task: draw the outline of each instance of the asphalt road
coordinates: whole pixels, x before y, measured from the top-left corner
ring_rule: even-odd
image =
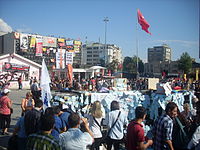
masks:
[[[21,105],[20,107],[22,99],[25,98],[26,92],[31,91],[29,90],[11,90],[10,94],[8,96],[13,102],[13,114],[11,116],[11,125],[8,131],[11,133],[13,132],[14,125],[18,122],[17,121],[21,115]],[[6,135],[0,135],[0,150],[3,150],[7,149],[8,140],[10,136]]]

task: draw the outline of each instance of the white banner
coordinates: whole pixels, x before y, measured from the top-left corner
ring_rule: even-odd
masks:
[[[72,66],[73,62],[73,52],[66,52],[66,65],[71,64]]]
[[[56,53],[56,69],[64,69],[65,67],[65,61],[64,56],[65,58],[65,51],[67,50],[63,49],[58,49],[58,51]]]
[[[40,36],[36,38],[36,56],[42,56],[43,40],[41,36]]]
[[[42,97],[43,105],[44,110],[49,107],[50,107],[50,101],[52,96],[51,93],[50,89],[50,85],[49,85],[51,82],[49,75],[44,59],[43,58],[42,64],[41,79],[41,80],[40,84]]]

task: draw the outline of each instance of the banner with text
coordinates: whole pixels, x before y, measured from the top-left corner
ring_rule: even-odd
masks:
[[[43,40],[42,37],[37,37],[36,40],[36,56],[42,56]]]
[[[72,66],[73,62],[73,52],[66,52],[66,65],[71,64]]]
[[[65,49],[58,49],[58,51],[56,53],[56,69],[64,69],[65,67],[65,58],[64,60],[65,54]]]

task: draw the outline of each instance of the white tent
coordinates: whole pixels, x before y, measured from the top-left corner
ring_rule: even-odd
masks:
[[[107,69],[107,68],[100,66],[93,66],[89,68],[88,71],[92,71],[92,77],[94,77],[95,73],[100,73],[100,69],[105,69],[103,70]]]
[[[91,67],[87,70],[92,70],[103,69],[107,69],[105,67],[99,66],[93,66]]]

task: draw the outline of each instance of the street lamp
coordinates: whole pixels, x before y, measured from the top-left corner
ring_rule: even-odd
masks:
[[[107,32],[107,22],[109,21],[108,17],[105,17],[103,21],[105,22],[105,44],[104,49],[105,47],[104,51],[104,55],[105,65],[106,63],[105,55],[106,53],[106,49],[107,45],[106,47],[107,42],[106,44],[107,40],[106,42],[107,38],[106,40]]]

